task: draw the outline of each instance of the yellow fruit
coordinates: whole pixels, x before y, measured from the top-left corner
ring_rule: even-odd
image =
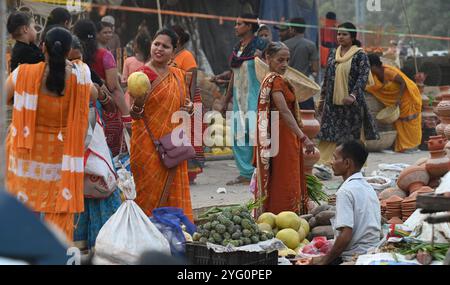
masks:
[[[276,228],[276,218],[277,216],[272,213],[264,213],[258,218],[257,222],[258,224],[263,223],[265,223],[271,226],[272,230],[274,228]]]
[[[258,224],[258,226],[261,232],[266,233],[268,233],[272,231],[272,229],[270,225],[266,223],[262,223]]]
[[[293,256],[297,256],[297,252],[293,251],[295,250],[289,249],[285,249],[283,250],[279,250],[278,252],[278,256],[281,257]]]
[[[301,226],[304,230],[305,232],[305,236],[307,236],[310,232],[310,227],[308,222],[304,219],[300,218]]]
[[[298,233],[299,239],[301,243],[306,237],[306,234],[304,228],[302,227],[300,227],[297,233]]]
[[[299,235],[295,230],[291,229],[284,229],[280,231],[277,233],[276,238],[282,241],[288,248],[293,249],[297,248],[299,245],[300,244]]]
[[[297,232],[301,225],[300,219],[296,213],[292,212],[282,212],[276,216],[276,224],[279,229],[292,229]]]
[[[151,89],[151,85],[150,81],[148,77],[145,73],[141,72],[135,72],[130,75],[128,79],[128,91],[131,96],[135,98],[141,97],[146,95],[150,90]]]
[[[183,231],[186,241],[187,242],[193,242],[193,240],[192,236],[188,233]]]

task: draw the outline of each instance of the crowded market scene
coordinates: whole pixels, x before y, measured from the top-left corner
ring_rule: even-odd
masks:
[[[300,268],[323,265],[351,266],[450,265],[450,1],[386,0],[8,0],[0,2],[0,265],[147,265],[280,266]]]

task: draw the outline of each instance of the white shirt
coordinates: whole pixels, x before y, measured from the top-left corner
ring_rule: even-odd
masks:
[[[339,228],[347,227],[352,228],[353,234],[351,242],[341,256],[345,262],[350,259],[356,254],[366,254],[369,249],[377,246],[380,240],[381,226],[381,215],[380,204],[376,193],[372,186],[366,182],[361,172],[359,172],[350,177],[345,181],[337,192],[336,205],[336,216],[332,220],[332,224],[336,234]]]

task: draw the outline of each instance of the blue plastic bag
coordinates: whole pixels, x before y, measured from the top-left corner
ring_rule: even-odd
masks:
[[[186,231],[192,236],[196,231],[196,227],[184,214],[183,209],[168,207],[163,208],[159,208],[152,211],[153,215],[150,219],[152,223],[156,226],[169,242],[171,247],[171,252],[174,257],[185,257],[185,245],[186,241],[185,236],[182,229],[182,225],[186,225]]]

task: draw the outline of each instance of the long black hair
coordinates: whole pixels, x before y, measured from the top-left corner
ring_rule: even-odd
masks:
[[[357,38],[357,30],[356,26],[353,23],[347,22],[338,26],[339,29],[344,29],[348,31],[346,32],[349,32],[352,39],[352,44],[357,46],[361,48],[362,44]]]
[[[177,35],[178,36],[180,45],[183,46],[190,41],[190,35],[179,25],[176,25],[172,26],[172,29]]]
[[[57,94],[63,97],[63,92],[65,88],[66,62],[67,57],[71,49],[72,45],[72,36],[70,32],[66,29],[59,27],[55,27],[48,32],[45,39],[45,44],[48,55],[49,74],[48,74],[46,82],[46,86],[49,91]]]
[[[244,24],[249,25],[252,27],[252,32],[253,34],[257,32],[259,28],[259,24],[255,21],[256,22],[250,21],[249,21],[246,19],[257,20],[258,18],[255,14],[245,13],[246,14],[242,14],[240,17],[243,21]]]
[[[71,21],[72,16],[71,16],[70,12],[66,9],[61,7],[59,7],[52,10],[48,18],[47,24],[48,26],[57,25],[65,25],[67,21],[68,22]]]
[[[135,39],[136,45],[138,49],[142,54],[144,58],[144,62],[146,62],[150,59],[151,55],[151,38],[147,31],[140,31],[137,35]]]
[[[371,66],[377,67],[381,67],[383,64],[380,58],[377,54],[371,53],[372,54],[368,54],[369,61]]]
[[[83,56],[84,62],[90,66],[94,63],[95,55],[98,49],[98,45],[96,40],[96,36],[97,32],[94,22],[90,20],[79,20],[74,27],[74,34],[80,39],[83,49]]]

